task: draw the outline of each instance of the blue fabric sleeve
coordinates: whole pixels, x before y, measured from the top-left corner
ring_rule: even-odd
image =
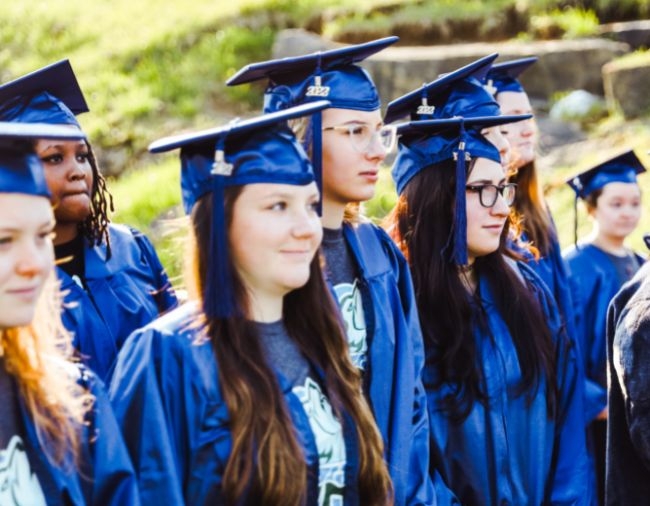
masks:
[[[131,231],[143,254],[151,267],[151,272],[155,277],[158,290],[154,295],[160,314],[165,312],[178,306],[178,301],[175,292],[164,268],[161,263],[153,245],[145,234],[131,227]]]
[[[141,499],[143,504],[152,505],[172,504],[185,505],[182,486],[183,468],[189,457],[181,450],[185,447],[177,439],[183,431],[174,430],[170,413],[174,413],[174,408],[182,410],[178,415],[182,417],[183,407],[169,405],[164,396],[164,383],[175,384],[179,389],[183,390],[182,378],[177,375],[178,367],[165,367],[160,348],[160,337],[155,329],[145,329],[134,334],[127,340],[117,360],[109,390],[109,394],[138,478]]]
[[[120,506],[125,505],[136,506],[140,505],[136,479],[131,462],[102,382],[87,371],[83,373],[84,382],[90,389],[95,398],[89,421],[87,446],[84,452],[89,456],[88,461],[83,467],[92,467],[92,479],[88,481],[82,480],[88,505],[103,506]]]
[[[522,272],[528,279],[529,286],[533,287],[544,312],[556,347],[556,373],[559,397],[557,406],[555,446],[552,467],[547,485],[551,504],[592,504],[592,499],[589,491],[590,475],[589,461],[586,448],[586,435],[584,425],[584,382],[579,373],[575,342],[567,335],[558,310],[551,294],[543,283],[537,283],[525,265],[520,265]]]
[[[426,392],[422,380],[422,373],[424,365],[424,346],[412,280],[409,268],[405,258],[385,232],[381,229],[382,239],[387,249],[388,256],[392,259],[393,267],[397,277],[402,309],[411,339],[412,354],[414,363],[414,400],[412,426],[412,442],[409,459],[409,469],[407,481],[406,500],[406,505],[437,505],[436,498],[437,494],[429,474],[430,450],[429,423]]]

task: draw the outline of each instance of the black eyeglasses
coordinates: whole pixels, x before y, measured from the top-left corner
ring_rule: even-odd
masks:
[[[495,205],[499,194],[502,196],[507,206],[511,206],[514,202],[516,194],[517,183],[509,183],[502,185],[487,184],[477,185],[467,185],[466,190],[471,192],[478,193],[480,203],[483,207],[490,208]]]

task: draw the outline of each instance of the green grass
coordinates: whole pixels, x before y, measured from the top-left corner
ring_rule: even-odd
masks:
[[[113,220],[130,224],[151,235],[168,270],[176,277],[180,269],[180,250],[175,242],[163,233],[166,215],[177,216],[180,198],[177,155],[153,157],[145,150],[150,141],[173,132],[193,130],[222,123],[234,115],[247,116],[261,107],[261,86],[226,87],[223,82],[244,64],[268,58],[277,30],[288,27],[305,27],[334,35],[353,29],[361,40],[388,34],[397,24],[408,31],[409,23],[437,23],[455,26],[467,19],[484,19],[486,30],[508,8],[521,14],[541,15],[563,6],[574,8],[559,12],[556,20],[566,19],[570,29],[582,30],[592,22],[587,16],[575,12],[576,7],[610,15],[614,7],[604,0],[581,1],[551,0],[503,0],[458,2],[450,0],[238,0],[233,2],[198,0],[181,3],[175,0],[28,0],[0,3],[0,83],[62,58],[70,58],[92,112],[79,117],[98,155],[105,174],[124,172],[122,178],[109,180],[117,211]],[[367,213],[378,218],[390,210],[396,198],[387,168],[383,170],[376,197],[365,206]],[[549,195],[549,201],[558,221],[563,243],[567,244],[568,233],[563,221],[570,202],[560,190]],[[648,10],[649,0],[624,0],[620,5],[627,13]],[[639,151],[644,153],[647,130],[642,124],[637,135]],[[621,124],[608,130],[610,136],[618,128],[628,133],[630,126]]]

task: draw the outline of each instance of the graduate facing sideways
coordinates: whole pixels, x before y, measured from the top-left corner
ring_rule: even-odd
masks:
[[[74,345],[87,365],[102,379],[106,380],[118,351],[129,334],[177,304],[176,297],[152,244],[143,234],[127,226],[112,224],[108,216],[112,208],[112,201],[88,139],[77,140],[36,139],[34,148],[44,167],[56,219],[54,243],[58,274],[65,297],[64,325],[73,334]],[[89,110],[69,61],[62,60],[0,86],[0,120],[21,123],[45,123],[64,126],[82,131],[76,116]]]
[[[582,403],[576,356],[559,320],[557,310],[547,288],[527,265],[507,257],[508,218],[518,187],[507,181],[498,150],[479,132],[488,126],[501,124],[504,118],[459,118],[408,122],[396,127],[401,139],[392,172],[400,198],[388,222],[392,235],[409,260],[426,348],[424,382],[428,397],[431,443],[431,467],[448,487],[451,497],[438,498],[438,504],[459,503],[469,505],[584,503],[587,470]]]
[[[73,361],[74,352],[70,336],[61,323],[58,284],[55,276],[52,237],[55,226],[50,197],[42,166],[33,149],[34,139],[74,142],[84,137],[78,130],[44,124],[23,125],[1,122],[0,127],[0,482],[0,502],[3,506],[88,505],[139,505],[134,473],[108,400],[98,379],[83,366]]]
[[[316,53],[251,64],[238,71],[227,83],[235,85],[263,79],[268,81],[265,97],[265,112],[271,112],[325,98],[332,106],[318,114],[292,125],[302,143],[312,152],[318,181],[322,181],[322,223],[324,228],[323,251],[327,280],[335,294],[345,325],[351,357],[354,364],[362,373],[364,390],[383,438],[387,465],[393,481],[395,504],[412,505],[431,504],[435,499],[428,475],[428,427],[426,403],[421,377],[424,356],[421,332],[415,306],[412,282],[405,259],[385,232],[361,214],[360,205],[374,196],[381,163],[395,145],[395,129],[383,125],[381,114],[381,99],[370,75],[359,63],[395,43],[396,36]],[[322,179],[319,165],[322,152]]]
[[[138,475],[142,503],[183,505],[232,504],[280,505],[391,504],[392,486],[382,455],[382,441],[361,391],[361,376],[351,362],[341,321],[322,274],[318,253],[322,232],[318,214],[319,194],[309,159],[286,124],[286,120],[318,112],[329,104],[323,101],[189,135],[162,139],[149,146],[155,152],[180,148],[183,203],[191,218],[189,283],[194,299],[133,334],[121,350],[109,391]]]

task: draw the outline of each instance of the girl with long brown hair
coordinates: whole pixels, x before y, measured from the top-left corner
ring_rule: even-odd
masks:
[[[397,126],[402,138],[392,172],[400,198],[387,224],[391,233],[409,261],[425,343],[426,361],[424,376],[431,433],[431,464],[459,503],[469,505],[583,503],[587,466],[582,413],[582,398],[575,355],[559,321],[552,299],[540,279],[524,264],[507,257],[508,221],[517,186],[507,181],[498,150],[478,132],[485,128],[505,121],[502,117],[414,121]]]
[[[31,145],[36,138],[76,140],[84,136],[77,130],[47,125],[19,125],[0,122],[0,420],[0,504],[8,506],[31,505],[37,506],[66,504],[83,505],[108,505],[139,504],[133,471],[106,396],[94,375],[75,362],[70,334],[63,328],[60,317],[61,302],[54,270],[52,239],[54,219],[42,167]]]
[[[110,390],[112,399],[138,474],[142,501],[147,504],[249,504],[253,505],[346,504],[382,505],[391,503],[391,482],[383,460],[381,438],[362,394],[361,377],[350,361],[341,322],[322,275],[318,253],[322,232],[317,211],[319,196],[309,159],[287,126],[286,120],[318,111],[328,102],[316,104],[239,122],[205,132],[158,141],[149,148],[155,152],[181,147],[183,200],[187,212],[191,214],[193,251],[189,270],[192,301],[132,335],[119,355]]]

